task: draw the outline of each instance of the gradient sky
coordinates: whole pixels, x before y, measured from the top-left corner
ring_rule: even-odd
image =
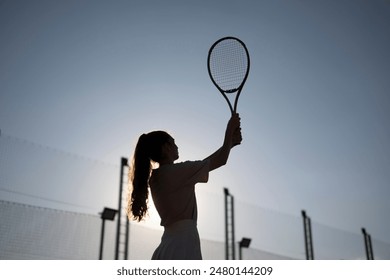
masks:
[[[201,159],[209,155],[222,144],[225,126],[230,114],[227,105],[208,77],[206,62],[208,49],[214,41],[224,36],[237,36],[245,42],[251,55],[251,72],[241,95],[238,107],[242,120],[243,143],[232,152],[228,165],[212,173],[209,184],[199,186],[218,195],[226,185],[239,201],[299,217],[301,209],[306,209],[312,219],[320,223],[355,232],[364,225],[373,237],[390,243],[390,202],[390,126],[390,2],[385,0],[315,1],[225,1],[6,1],[2,0],[0,5],[0,128],[3,133],[112,164],[118,164],[120,157],[130,157],[139,134],[156,129],[168,130],[174,137],[179,147],[180,160]]]

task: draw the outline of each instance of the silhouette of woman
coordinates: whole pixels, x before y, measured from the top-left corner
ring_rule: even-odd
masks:
[[[234,114],[230,119],[226,128],[223,144],[218,150],[203,160],[174,163],[179,157],[178,149],[173,137],[163,131],[154,131],[147,134],[142,134],[139,138],[134,153],[132,165],[129,174],[130,181],[132,186],[132,191],[128,201],[128,217],[140,222],[147,213],[147,205],[149,190],[150,189],[153,201],[161,219],[161,225],[165,229],[160,242],[151,259],[202,259],[199,234],[197,228],[197,206],[195,194],[195,184],[208,182],[209,172],[226,164],[232,147],[240,144],[242,140],[239,114]],[[152,169],[152,162],[158,163],[158,168]]]

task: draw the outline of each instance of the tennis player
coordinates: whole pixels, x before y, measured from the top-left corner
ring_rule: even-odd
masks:
[[[163,131],[154,131],[140,136],[135,149],[131,168],[129,174],[131,193],[128,203],[128,217],[138,221],[143,220],[148,210],[147,203],[150,189],[153,201],[161,219],[161,225],[164,229],[160,244],[154,252],[151,259],[170,260],[202,260],[200,240],[197,228],[197,206],[195,192],[195,184],[208,182],[209,172],[226,164],[232,147],[240,144],[242,140],[239,114],[233,114],[228,123],[226,129],[223,144],[218,150],[203,160],[174,163],[179,157],[178,148],[173,137]],[[152,163],[158,163],[158,168],[152,169]]]

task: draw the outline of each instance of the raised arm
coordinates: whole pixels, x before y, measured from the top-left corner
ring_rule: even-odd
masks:
[[[242,140],[241,133],[240,122],[240,118],[238,114],[234,114],[230,119],[227,125],[223,145],[215,152],[206,158],[210,161],[210,171],[214,170],[226,164],[230,153],[231,148],[235,146],[240,144]]]

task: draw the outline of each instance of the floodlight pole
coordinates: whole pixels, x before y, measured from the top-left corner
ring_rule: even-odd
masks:
[[[245,248],[249,248],[251,241],[251,239],[249,238],[242,238],[242,239],[239,243],[239,260],[242,260],[242,249]]]
[[[99,260],[102,260],[103,258],[103,249],[105,226],[105,220],[109,220],[113,221],[115,218],[116,213],[118,212],[117,210],[105,207],[102,213],[100,213],[101,215],[102,223],[101,234],[100,247],[99,256]]]
[[[104,239],[105,223],[105,219],[102,219],[101,235],[100,245],[99,260],[102,260],[103,256],[103,247]]]

